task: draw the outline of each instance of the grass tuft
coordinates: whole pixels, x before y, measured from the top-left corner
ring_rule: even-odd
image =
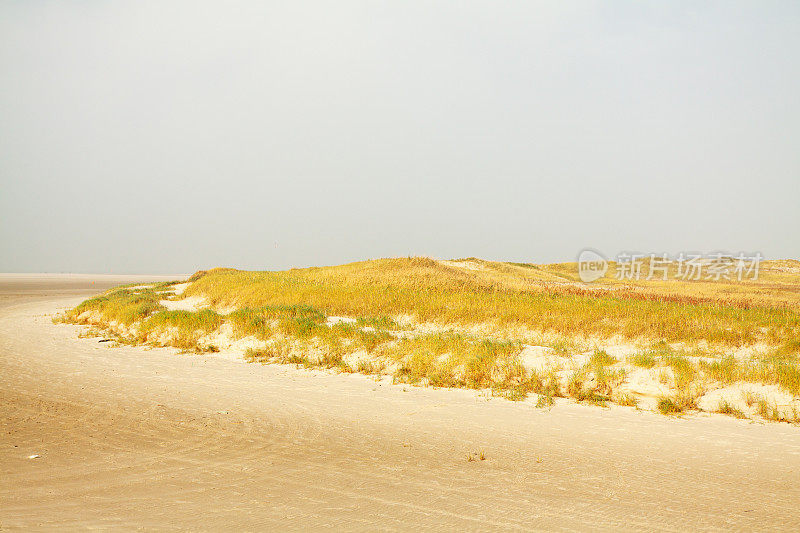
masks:
[[[748,417],[744,412],[737,408],[731,405],[726,401],[723,400],[718,407],[717,412],[721,414],[725,414],[736,418],[743,419],[747,419]]]

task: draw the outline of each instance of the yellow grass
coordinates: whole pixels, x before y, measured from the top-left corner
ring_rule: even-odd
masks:
[[[619,290],[595,289],[606,285],[578,286],[572,283],[545,283],[544,278],[565,268],[561,265],[546,267],[529,267],[471,259],[470,265],[480,265],[481,270],[463,268],[425,258],[375,260],[333,267],[298,269],[282,272],[246,272],[227,269],[196,273],[186,295],[205,295],[214,305],[258,307],[268,305],[309,305],[329,315],[369,317],[411,315],[420,321],[465,325],[488,322],[569,336],[644,338],[668,341],[701,341],[728,346],[738,346],[759,342],[779,345],[788,340],[797,338],[800,331],[800,312],[785,302],[798,296],[800,278],[792,273],[782,277],[763,264],[763,275],[776,280],[768,288],[748,282],[720,284],[736,288],[729,293],[707,283],[674,282],[671,292],[660,282],[645,283]],[[608,286],[621,287],[618,283],[608,281]]]
[[[538,406],[551,406],[555,397],[564,396],[603,405],[610,401],[633,406],[640,401],[630,394],[616,392],[632,368],[654,369],[675,393],[657,402],[663,413],[677,413],[696,408],[696,401],[709,383],[729,384],[737,381],[776,384],[793,394],[800,394],[800,299],[800,261],[778,261],[761,263],[761,280],[740,282],[622,281],[607,277],[589,285],[579,283],[575,264],[536,265],[475,260],[436,261],[428,258],[402,258],[275,272],[255,272],[219,269],[195,273],[183,297],[202,296],[211,307],[198,311],[168,311],[159,302],[170,297],[171,284],[121,288],[84,302],[66,315],[69,321],[116,327],[125,342],[173,345],[185,350],[215,349],[202,339],[228,324],[237,338],[250,337],[263,341],[265,348],[248,351],[249,361],[296,363],[371,374],[390,373],[396,381],[435,386],[485,388],[511,399],[522,399],[532,392],[539,394]],[[581,346],[624,340],[648,347],[621,361],[596,348],[582,367],[568,375],[538,374],[525,368],[519,358],[525,344],[536,338],[567,358],[586,349]],[[768,353],[741,361],[723,354],[759,343]],[[352,322],[327,323],[331,316],[351,317]],[[214,309],[235,308],[223,315]]]

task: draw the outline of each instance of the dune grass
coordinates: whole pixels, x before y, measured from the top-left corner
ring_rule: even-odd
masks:
[[[623,381],[625,377],[625,371],[621,369],[615,369],[609,368],[619,362],[603,350],[596,349],[584,366],[573,373],[567,383],[567,394],[580,402],[586,402],[602,406],[611,401],[616,389]],[[627,401],[630,405],[633,402]]]
[[[629,358],[629,362],[634,365],[643,368],[653,368],[658,362],[658,356],[652,352],[647,351],[645,352],[640,352],[635,354]]]
[[[718,407],[717,412],[721,414],[725,414],[737,418],[741,419],[745,419],[749,418],[743,411],[731,405],[726,401],[722,401]]]
[[[478,339],[451,333],[438,333],[402,339],[384,353],[401,364],[395,376],[396,380],[414,384],[422,382],[435,386],[478,388],[494,387],[500,389],[511,388],[526,379],[525,372],[517,358],[522,349],[519,343],[493,341],[486,339]]]
[[[75,308],[69,311],[68,316],[76,317],[86,312],[98,312],[106,321],[114,321],[128,325],[144,319],[156,312],[165,309],[159,302],[163,297],[163,292],[153,288],[136,291],[124,288],[110,291],[100,296],[84,301]]]
[[[186,294],[206,296],[213,305],[251,307],[270,305],[311,305],[329,315],[360,316],[367,317],[411,315],[418,321],[448,324],[473,324],[489,322],[509,326],[519,326],[564,336],[644,338],[661,339],[670,342],[703,340],[713,344],[736,346],[762,341],[777,344],[796,337],[800,331],[800,315],[795,308],[782,307],[731,305],[723,301],[704,301],[685,297],[664,297],[620,291],[590,291],[570,286],[546,287],[536,284],[514,270],[510,273],[494,268],[489,273],[458,269],[427,258],[377,260],[334,267],[299,269],[282,272],[245,272],[228,269],[217,269],[196,274]]]
[[[664,283],[622,285],[616,280],[605,279],[591,288],[577,285],[569,264],[541,265],[490,262],[473,258],[453,261],[412,258],[376,260],[333,267],[298,269],[281,272],[247,272],[225,269],[197,272],[183,296],[202,296],[211,307],[197,311],[170,311],[162,305],[175,282],[118,288],[86,301],[65,315],[67,321],[114,327],[120,342],[174,346],[187,351],[214,351],[213,337],[225,325],[235,338],[251,337],[263,343],[246,354],[249,361],[293,363],[307,367],[321,366],[342,371],[392,375],[396,382],[434,386],[484,389],[516,401],[536,392],[538,406],[549,407],[557,397],[570,397],[585,403],[638,405],[637,397],[617,391],[632,368],[652,369],[675,394],[658,399],[658,411],[673,415],[693,409],[708,382],[725,385],[741,381],[776,385],[798,396],[800,389],[800,314],[792,302],[795,263],[779,263],[762,284],[730,284],[729,292],[686,283],[674,285],[672,293]],[[619,361],[599,347],[588,353],[584,366],[558,375],[554,370],[538,373],[523,366],[519,356],[530,339],[550,346],[565,359],[612,338],[650,347]],[[766,353],[743,360],[718,354],[757,343],[768,347]],[[767,403],[760,407],[772,419],[781,414]],[[214,310],[232,307],[233,311],[222,314]]]

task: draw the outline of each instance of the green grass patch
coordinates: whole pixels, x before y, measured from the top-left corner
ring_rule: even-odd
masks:
[[[741,375],[740,366],[735,357],[731,356],[727,356],[719,360],[710,361],[700,361],[699,366],[701,371],[715,381],[725,384],[731,384],[739,380]]]
[[[114,289],[104,294],[85,301],[67,313],[68,318],[76,319],[81,314],[87,311],[97,311],[106,321],[114,321],[127,325],[143,320],[155,312],[166,309],[158,302],[164,298],[164,294],[153,289],[134,290],[126,289]]]
[[[628,358],[629,362],[634,365],[643,368],[647,368],[647,369],[655,367],[658,362],[658,356],[653,353],[654,352],[639,352]]]
[[[747,419],[748,417],[744,412],[737,408],[731,405],[726,401],[722,401],[718,407],[717,412],[721,414],[725,414],[736,418],[743,419]]]

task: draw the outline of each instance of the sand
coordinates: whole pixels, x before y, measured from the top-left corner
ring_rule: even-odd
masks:
[[[80,327],[52,324],[49,315],[115,283],[152,281],[146,277],[95,280],[47,276],[30,280],[0,275],[0,529],[119,528],[216,530],[293,529],[557,529],[628,530],[767,529],[798,530],[800,522],[800,429],[783,424],[758,424],[716,415],[677,419],[620,407],[605,409],[560,402],[549,411],[472,392],[379,384],[366,377],[296,369],[290,366],[253,364],[209,355],[179,355],[175,350],[119,347],[77,336]]]

